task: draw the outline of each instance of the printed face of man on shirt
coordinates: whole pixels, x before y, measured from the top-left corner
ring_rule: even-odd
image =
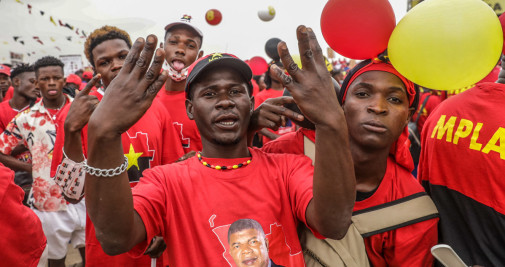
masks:
[[[239,231],[230,235],[229,246],[230,244],[230,253],[235,262],[238,267],[247,266],[251,266],[264,267],[268,266],[269,261],[268,250],[268,241],[265,237],[264,233],[252,228],[251,228]]]

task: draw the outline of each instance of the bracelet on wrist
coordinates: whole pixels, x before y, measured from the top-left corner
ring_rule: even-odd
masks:
[[[85,159],[81,162],[76,162],[76,163],[80,164],[78,163],[82,164],[86,164],[86,158],[83,153],[83,158]],[[73,161],[73,160],[69,158],[66,154],[64,150],[64,148],[62,148],[63,155],[64,157]]]
[[[125,155],[123,164],[115,168],[107,169],[101,169],[90,166],[86,163],[84,167],[85,172],[91,175],[101,177],[111,177],[116,176],[126,171],[128,166],[128,159]]]

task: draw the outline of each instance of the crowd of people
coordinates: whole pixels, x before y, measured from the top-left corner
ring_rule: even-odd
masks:
[[[202,51],[204,33],[187,20],[167,24],[160,48],[157,35],[150,35],[132,42],[128,33],[114,26],[104,26],[93,31],[86,39],[84,52],[93,72],[81,72],[64,76],[63,64],[57,57],[45,56],[31,65],[24,64],[11,68],[0,64],[0,177],[0,220],[5,233],[0,240],[0,262],[9,266],[64,266],[69,244],[78,249],[84,266],[154,266],[179,266],[433,266],[435,262],[430,250],[436,243],[450,244],[467,265],[500,266],[505,264],[505,183],[500,177],[505,165],[505,121],[500,115],[505,88],[497,77],[449,98],[437,91],[420,88],[397,71],[384,54],[361,62],[349,69],[329,70],[312,28],[300,26],[296,29],[301,65],[294,61],[284,42],[278,43],[278,57],[258,70],[232,54]],[[415,163],[411,156],[408,123],[417,122],[421,143],[421,154]]]

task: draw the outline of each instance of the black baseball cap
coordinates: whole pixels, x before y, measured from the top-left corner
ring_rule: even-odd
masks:
[[[228,66],[236,70],[241,74],[242,78],[246,81],[250,95],[252,95],[252,89],[253,87],[251,82],[252,76],[252,71],[247,63],[242,60],[231,54],[223,53],[214,53],[205,56],[201,58],[196,61],[189,67],[188,72],[188,76],[186,80],[185,90],[186,94],[186,98],[189,99],[189,95],[190,87],[191,83],[195,81],[199,75],[203,73],[211,67],[224,66]]]

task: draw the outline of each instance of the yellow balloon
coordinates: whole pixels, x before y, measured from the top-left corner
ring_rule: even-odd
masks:
[[[451,90],[460,89],[474,84],[486,76],[496,65],[500,58],[503,45],[503,35],[501,25],[494,11],[482,0],[427,0],[422,2],[406,14],[393,31],[388,44],[388,52],[391,62],[400,73],[415,83],[427,88],[442,90]]]
[[[302,64],[301,60],[300,55],[296,54],[292,55],[291,56],[293,60],[298,66],[301,70],[302,68]],[[329,72],[331,72],[333,70],[333,66],[332,65],[325,56],[324,58],[326,67]]]
[[[300,55],[296,54],[292,55],[291,56],[293,60],[298,66],[301,70],[302,68],[302,64],[301,60]]]

